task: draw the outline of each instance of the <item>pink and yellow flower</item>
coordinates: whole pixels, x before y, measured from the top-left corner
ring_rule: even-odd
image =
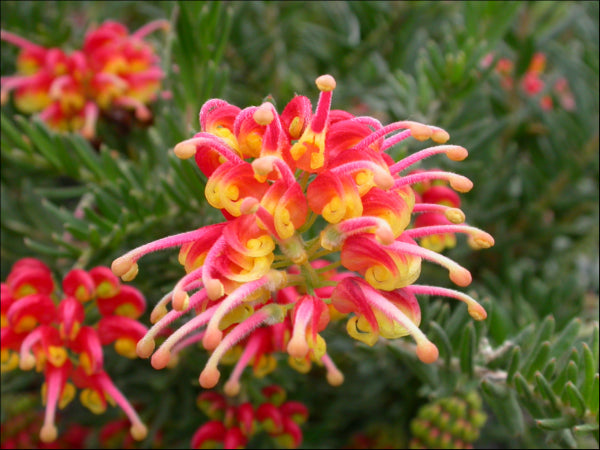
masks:
[[[219,446],[226,448],[244,448],[251,438],[262,431],[266,432],[280,447],[292,449],[298,448],[302,441],[302,432],[300,427],[308,418],[308,410],[304,404],[296,401],[286,401],[286,393],[279,385],[265,386],[261,391],[260,403],[255,407],[252,403],[247,401],[240,404],[232,404],[225,396],[213,391],[206,391],[197,396],[197,405],[210,420],[206,422],[196,430],[191,442],[191,448],[212,448]]]
[[[526,97],[530,97],[537,100],[542,110],[546,111],[550,111],[554,109],[555,103],[560,104],[564,110],[571,111],[575,109],[576,105],[574,97],[568,85],[567,79],[561,75],[549,89],[544,78],[548,77],[546,71],[547,59],[546,54],[542,52],[536,52],[532,56],[528,66],[524,74],[515,80],[514,65],[513,61],[508,58],[499,58],[494,68],[496,73],[500,78],[500,84],[503,89],[507,91],[514,91],[517,84],[520,88],[520,92],[524,93]],[[490,52],[482,61],[481,66],[485,68],[489,67],[494,59],[494,55]],[[554,102],[556,98],[559,102]]]
[[[1,39],[18,46],[21,50],[17,60],[17,75],[2,77],[1,99],[3,104],[8,100],[9,91],[14,91],[15,107],[25,113],[35,113],[53,129],[66,132],[78,132],[88,139],[95,136],[96,123],[101,113],[117,108],[132,111],[138,120],[143,122],[150,121],[152,114],[148,105],[156,99],[164,75],[160,66],[160,62],[152,46],[143,39],[156,29],[168,29],[169,23],[161,20],[152,22],[130,34],[125,26],[112,21],[108,21],[86,33],[82,49],[68,54],[57,48],[45,48],[2,29]]]
[[[460,291],[416,284],[425,260],[446,267],[451,281],[463,288],[471,283],[470,271],[426,245],[427,237],[466,234],[473,249],[488,248],[495,242],[488,233],[465,224],[457,193],[470,191],[473,182],[459,174],[435,169],[402,174],[423,159],[442,154],[456,162],[468,157],[466,148],[447,144],[450,135],[439,127],[403,120],[385,126],[373,118],[330,109],[335,81],[329,74],[315,80],[321,96],[314,114],[308,97],[295,96],[279,115],[271,102],[242,109],[216,98],[206,102],[200,112],[200,133],[176,145],[173,152],[182,159],[193,159],[207,178],[205,194],[210,204],[223,212],[225,222],[170,236],[134,249],[113,261],[112,272],[128,282],[138,274],[138,259],[151,252],[176,246],[186,273],[157,304],[150,318],[154,324],[137,345],[138,356],[151,358],[152,366],[159,369],[175,363],[182,349],[200,343],[211,354],[198,380],[203,388],[212,388],[220,381],[219,362],[232,361],[237,363],[225,385],[226,395],[236,395],[240,390],[240,374],[250,364],[258,375],[274,370],[274,356],[286,352],[291,366],[304,373],[315,363],[326,368],[328,382],[336,386],[344,380],[327,351],[326,343],[320,333],[333,321],[346,318],[348,335],[371,346],[381,338],[394,339],[409,335],[416,341],[416,354],[426,364],[436,360],[438,351],[419,328],[421,313],[417,296],[426,295],[450,297],[466,303],[473,319],[484,320],[486,312],[476,300]],[[407,138],[440,144],[425,148],[395,163],[386,151]],[[224,439],[225,428],[215,423],[204,428],[197,440]],[[446,220],[442,222],[414,224],[413,215],[438,214]],[[156,348],[156,338],[174,323],[188,318]],[[272,418],[274,430],[287,426]],[[427,187],[428,194],[414,189]]]
[[[67,273],[62,281],[62,294],[55,291],[55,285],[50,269],[42,262],[33,258],[24,258],[16,262],[2,287],[0,300],[2,305],[2,372],[19,368],[23,370],[34,370],[44,374],[45,383],[42,387],[42,397],[46,408],[39,438],[44,442],[54,442],[58,433],[55,423],[57,407],[62,409],[74,398],[77,388],[81,389],[80,401],[93,412],[100,413],[106,409],[107,402],[119,405],[130,419],[132,436],[138,441],[146,436],[146,428],[130,404],[113,383],[103,367],[103,345],[114,343],[117,352],[130,358],[136,356],[135,350],[138,340],[147,333],[147,328],[135,320],[145,310],[145,300],[135,288],[123,284],[105,267],[97,267],[89,271],[74,269]],[[95,324],[86,324],[86,313],[91,305],[96,305],[102,318]]]

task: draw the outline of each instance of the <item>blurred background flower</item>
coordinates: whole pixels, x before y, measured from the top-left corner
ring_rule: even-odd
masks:
[[[235,105],[256,105],[275,100],[279,111],[297,93],[313,93],[315,77],[328,72],[336,78],[335,107],[388,122],[411,120],[443,127],[450,135],[449,144],[461,144],[470,156],[460,163],[441,158],[423,161],[418,169],[457,171],[471,179],[476,188],[460,196],[460,208],[468,213],[469,224],[491,233],[496,245],[483,252],[473,252],[459,233],[455,247],[445,238],[443,254],[465,266],[474,276],[469,290],[489,312],[486,321],[472,322],[464,305],[432,297],[422,306],[421,329],[441,351],[437,363],[423,366],[416,358],[409,338],[372,346],[347,339],[344,320],[321,332],[346,381],[335,389],[323,382],[324,368],[302,375],[283,362],[259,380],[247,369],[239,382],[256,391],[276,383],[311,411],[302,427],[304,448],[347,448],[352,435],[393,427],[393,442],[408,443],[422,432],[410,425],[446,398],[462,399],[476,390],[487,418],[472,446],[490,448],[598,448],[598,165],[598,2],[203,2],[58,2],[2,1],[0,27],[45,49],[56,48],[68,54],[81,47],[87,33],[112,19],[135,31],[156,20],[168,20],[171,30],[146,35],[160,61],[161,85],[171,96],[158,96],[151,105],[154,119],[141,128],[133,115],[114,109],[96,124],[97,141],[91,143],[76,133],[57,133],[40,120],[21,113],[12,99],[1,106],[1,280],[22,256],[42,259],[59,280],[75,267],[87,270],[106,265],[129,250],[155,239],[222,221],[222,215],[204,200],[205,175],[193,165],[175,158],[172,147],[199,132],[198,111],[207,100],[220,97]],[[198,411],[194,399],[203,391],[196,382],[208,356],[191,347],[176,366],[157,372],[146,362],[121,358],[111,346],[105,347],[105,368],[148,425],[148,436],[139,447],[189,448],[191,436],[207,420]],[[158,251],[139,263],[144,276],[133,283],[154,306],[182,275],[176,253]],[[106,422],[123,418],[116,408],[98,417],[73,402],[58,419],[59,436],[76,424],[93,430],[84,445],[99,447],[98,432]],[[40,392],[35,373],[16,370],[2,374],[2,426],[9,422],[9,399]],[[1,75],[6,78],[19,71],[19,47],[2,40]],[[446,269],[425,264],[421,277],[429,284],[451,288]],[[424,147],[419,142],[404,141],[390,154],[396,161]],[[274,443],[267,434],[256,434],[247,447],[270,448]],[[234,366],[222,367],[227,381]],[[150,324],[149,310],[139,320]]]

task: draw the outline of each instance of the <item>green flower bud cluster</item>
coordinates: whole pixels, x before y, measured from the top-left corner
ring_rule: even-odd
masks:
[[[486,422],[487,416],[482,410],[482,402],[480,397],[474,390],[463,396],[455,396],[438,399],[421,407],[417,415],[411,422],[410,428],[413,436],[409,445],[411,449],[431,448],[450,449],[473,449],[472,443],[478,439],[481,429]]]

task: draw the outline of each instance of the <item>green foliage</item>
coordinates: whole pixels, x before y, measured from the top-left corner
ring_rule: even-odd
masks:
[[[474,282],[467,293],[479,299],[489,314],[485,321],[473,321],[464,305],[422,297],[422,330],[440,349],[440,360],[427,366],[417,360],[411,340],[404,338],[371,347],[350,340],[342,325],[326,333],[328,349],[346,377],[343,386],[331,388],[318,368],[304,375],[291,370],[283,357],[273,375],[258,380],[245,373],[243,381],[256,390],[275,381],[310,408],[310,418],[303,427],[305,448],[339,448],[350,445],[352,434],[392,423],[402,446],[409,444],[411,422],[426,405],[472,393],[481,395],[488,419],[474,445],[491,448],[585,448],[598,446],[598,235],[599,231],[598,88],[598,2],[144,2],[1,2],[1,27],[42,45],[76,48],[88,26],[112,17],[133,29],[159,17],[171,21],[171,31],[150,36],[167,75],[163,86],[173,94],[152,105],[154,121],[146,126],[106,121],[98,133],[102,139],[92,143],[78,135],[53,133],[38,119],[17,114],[11,102],[1,106],[1,269],[3,281],[16,260],[29,255],[42,259],[60,276],[72,268],[106,265],[135,246],[172,234],[190,230],[223,219],[204,200],[204,178],[193,162],[176,159],[172,147],[199,131],[198,110],[207,99],[219,97],[241,107],[260,104],[269,94],[280,110],[296,94],[307,95],[316,105],[315,77],[328,72],[337,78],[332,107],[377,117],[384,123],[407,118],[443,127],[452,135],[449,143],[467,147],[470,156],[460,164],[440,157],[422,163],[423,168],[440,167],[466,175],[475,183],[472,191],[461,196],[468,223],[489,232],[497,242],[490,250],[472,251],[463,240],[446,254],[472,271]],[[148,449],[159,432],[165,448],[185,448],[201,422],[194,403],[204,357],[183,353],[178,367],[155,372],[145,361],[120,362],[109,368],[126,395],[142,406],[142,418],[149,424],[150,436],[139,446]],[[135,284],[153,306],[183,273],[175,253],[165,252],[143,259]],[[518,86],[536,52],[546,54],[545,87],[538,96],[529,96]],[[13,412],[5,394],[27,396],[40,388],[31,377],[2,376],[2,422]],[[562,108],[552,85],[563,76],[568,82],[576,105],[572,111]],[[505,89],[494,65],[504,57],[514,62],[514,90]],[[2,77],[14,73],[17,49],[2,41]],[[427,283],[450,286],[446,271],[424,264],[422,277]],[[81,409],[64,418],[98,427],[108,421]],[[394,158],[423,147],[402,144],[389,151]],[[545,94],[553,97],[554,109],[544,110],[538,100]],[[268,442],[256,441],[253,448],[267,448]]]

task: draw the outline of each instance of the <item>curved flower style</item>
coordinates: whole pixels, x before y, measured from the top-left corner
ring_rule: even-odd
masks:
[[[224,448],[245,448],[250,438],[263,430],[275,440],[279,447],[292,449],[298,448],[302,441],[302,432],[300,427],[308,418],[308,410],[304,404],[296,401],[286,401],[286,393],[279,385],[265,386],[261,391],[263,401],[255,408],[251,402],[245,402],[235,405],[230,403],[227,398],[213,391],[206,391],[197,396],[197,404],[210,420],[198,428],[192,437],[191,449],[210,448],[220,445]]]
[[[328,381],[335,386],[343,382],[343,377],[326,351],[326,343],[320,334],[331,321],[346,317],[349,335],[371,346],[380,338],[395,339],[409,334],[416,342],[416,355],[427,364],[437,359],[438,351],[418,327],[421,315],[418,295],[446,296],[465,302],[473,319],[484,320],[486,312],[473,298],[457,290],[416,284],[424,259],[447,268],[451,280],[462,288],[472,282],[469,270],[418,241],[430,236],[466,234],[473,248],[488,248],[495,242],[488,233],[463,223],[466,215],[459,209],[457,193],[470,191],[473,183],[464,176],[440,170],[403,172],[422,160],[440,153],[457,162],[467,157],[466,148],[445,144],[450,135],[438,127],[403,120],[385,126],[373,118],[330,109],[335,79],[325,74],[315,81],[321,93],[314,114],[309,99],[296,95],[279,115],[270,102],[242,109],[216,98],[205,102],[199,113],[201,132],[175,146],[174,153],[182,159],[193,158],[207,179],[205,195],[211,205],[221,210],[226,221],[191,231],[169,236],[134,249],[113,261],[112,272],[127,282],[138,274],[138,260],[150,252],[178,246],[180,262],[187,272],[155,306],[151,319],[154,325],[136,346],[139,357],[151,357],[152,366],[159,369],[173,363],[182,348],[200,342],[211,355],[198,380],[203,388],[212,388],[220,381],[219,361],[237,361],[224,390],[230,396],[240,391],[239,380],[244,367],[252,365],[257,376],[273,370],[275,353],[288,353],[290,365],[302,372],[310,370],[313,362],[326,368]],[[403,140],[411,137],[421,141],[431,139],[439,145],[425,148],[395,163],[386,151]],[[427,213],[441,214],[448,222],[423,223],[411,228],[413,213],[422,216]],[[186,319],[156,350],[154,339],[179,319]],[[441,192],[431,192],[429,201],[412,187],[446,183]]]
[[[155,100],[164,74],[159,64],[159,60],[151,45],[144,41],[144,37],[158,29],[168,29],[169,23],[163,20],[150,23],[130,34],[125,26],[117,22],[107,21],[95,29],[89,30],[85,36],[82,50],[76,50],[68,54],[57,48],[45,48],[4,30],[1,31],[1,39],[18,46],[21,50],[17,60],[17,74],[1,78],[1,103],[7,102],[9,92],[14,91],[15,107],[25,113],[35,113],[52,128],[61,131],[75,131],[90,139],[94,137],[96,125],[100,113],[118,109],[133,111],[138,121],[145,122],[151,120],[152,114],[147,105]]]
[[[135,347],[140,338],[146,334],[147,328],[135,320],[145,311],[145,300],[135,288],[121,284],[118,278],[106,267],[97,267],[90,270],[72,269],[62,280],[62,295],[58,293],[50,269],[42,262],[33,258],[24,258],[15,263],[5,282],[1,284],[2,328],[1,354],[2,372],[16,369],[27,370],[35,369],[44,374],[45,382],[41,390],[46,409],[39,439],[47,443],[57,439],[57,429],[55,425],[56,408],[64,408],[75,396],[76,388],[81,389],[80,401],[94,413],[105,412],[108,403],[119,405],[129,418],[133,439],[140,440],[146,436],[146,428],[131,405],[113,383],[103,368],[103,345],[113,344],[117,353],[130,358],[136,358]],[[95,305],[102,317],[94,326],[86,325],[86,312],[90,312],[89,305]]]

